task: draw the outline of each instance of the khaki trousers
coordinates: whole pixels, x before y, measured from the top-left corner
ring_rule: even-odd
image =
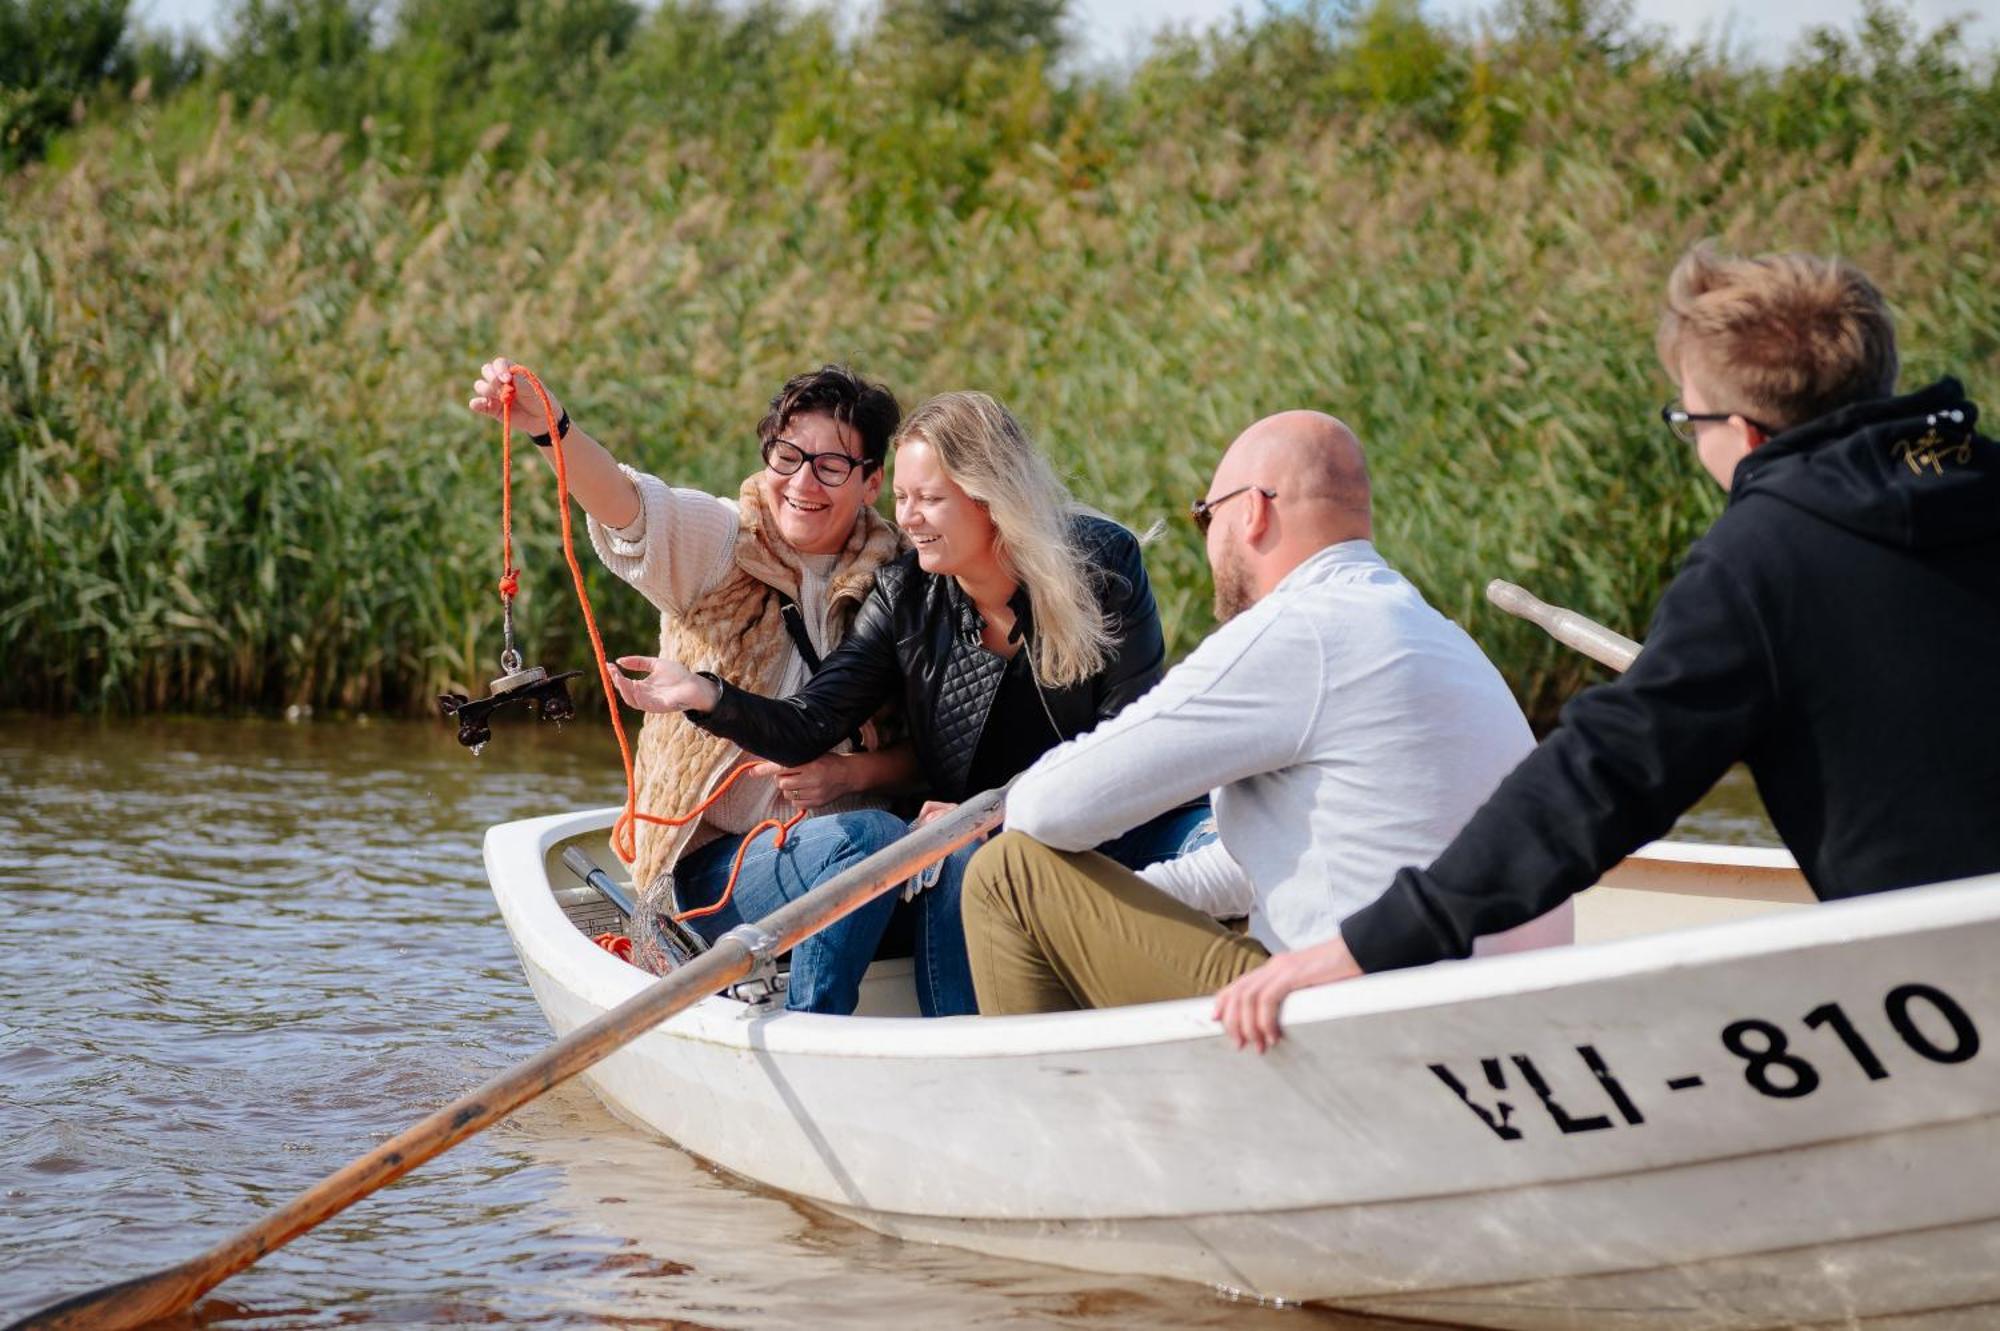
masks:
[[[1095,852],[1057,852],[1018,832],[1007,832],[981,849],[971,862],[963,889],[964,928],[980,1013],[998,1015],[1108,1007],[1210,995],[1270,958],[1266,948],[1150,886],[1132,871]]]

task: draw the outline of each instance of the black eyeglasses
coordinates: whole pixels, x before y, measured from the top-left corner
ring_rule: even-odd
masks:
[[[1197,499],[1190,506],[1190,515],[1198,531],[1205,536],[1211,524],[1213,510],[1229,500],[1252,490],[1262,493],[1267,499],[1274,500],[1279,496],[1275,491],[1265,487],[1253,485],[1245,485],[1213,499]]]
[[[1738,416],[1768,438],[1777,432],[1753,419],[1738,413],[1690,413],[1681,406],[1677,398],[1660,407],[1660,418],[1674,436],[1684,444],[1696,443],[1696,424],[1706,422],[1724,422]]]
[[[814,476],[828,488],[837,488],[844,484],[857,469],[864,473],[876,464],[870,459],[858,459],[839,451],[809,453],[787,440],[776,438],[764,442],[762,456],[768,468],[782,475],[792,475],[810,463]]]

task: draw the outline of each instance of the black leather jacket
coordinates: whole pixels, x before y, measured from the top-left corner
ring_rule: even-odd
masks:
[[[881,567],[848,635],[801,691],[783,699],[769,699],[721,681],[721,698],[713,711],[688,713],[693,722],[768,760],[799,765],[827,752],[898,692],[931,798],[956,802],[972,794],[966,784],[985,728],[1008,720],[990,714],[1007,662],[981,644],[982,619],[953,577],[923,573],[913,551]],[[1164,671],[1164,639],[1138,542],[1129,531],[1107,520],[1081,516],[1074,520],[1114,641],[1110,661],[1100,672],[1073,686],[1043,690],[1050,716],[1066,739],[1087,732],[1151,688]],[[1026,589],[1013,598],[1018,633],[1033,637]]]

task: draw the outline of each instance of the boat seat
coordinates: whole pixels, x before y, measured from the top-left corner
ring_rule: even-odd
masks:
[[[572,924],[587,937],[593,938],[604,933],[625,934],[625,917],[601,894],[587,883],[574,886],[553,889],[554,899]]]

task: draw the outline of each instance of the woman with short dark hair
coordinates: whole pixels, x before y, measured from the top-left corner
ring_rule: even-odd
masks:
[[[625,465],[573,423],[558,402],[553,428],[535,394],[514,392],[512,363],[498,358],[483,367],[470,408],[497,419],[511,396],[513,417],[545,449],[560,429],[570,490],[588,515],[591,541],[607,568],[642,592],[661,612],[661,651],[781,693],[798,689],[846,634],[877,570],[904,548],[900,535],[873,508],[900,408],[889,390],[834,364],[794,377],[773,397],[757,431],[765,466],[746,479],[733,499],[675,486]],[[636,961],[657,972],[668,965],[647,919],[717,905],[747,833],[804,807],[818,814],[793,828],[780,848],[769,833],[752,839],[731,901],[688,923],[710,940],[737,923],[759,918],[903,834],[903,821],[884,811],[885,792],[907,786],[915,770],[908,744],[879,750],[862,719],[806,762],[764,763],[737,781],[704,814],[677,828],[640,821],[633,874],[642,912],[633,929]],[[641,729],[636,760],[637,809],[658,816],[680,815],[702,803],[747,756],[736,744],[670,716],[654,716]],[[802,943],[793,953],[787,1005],[820,1012],[852,1012],[859,977],[873,957],[893,902],[868,906]]]

